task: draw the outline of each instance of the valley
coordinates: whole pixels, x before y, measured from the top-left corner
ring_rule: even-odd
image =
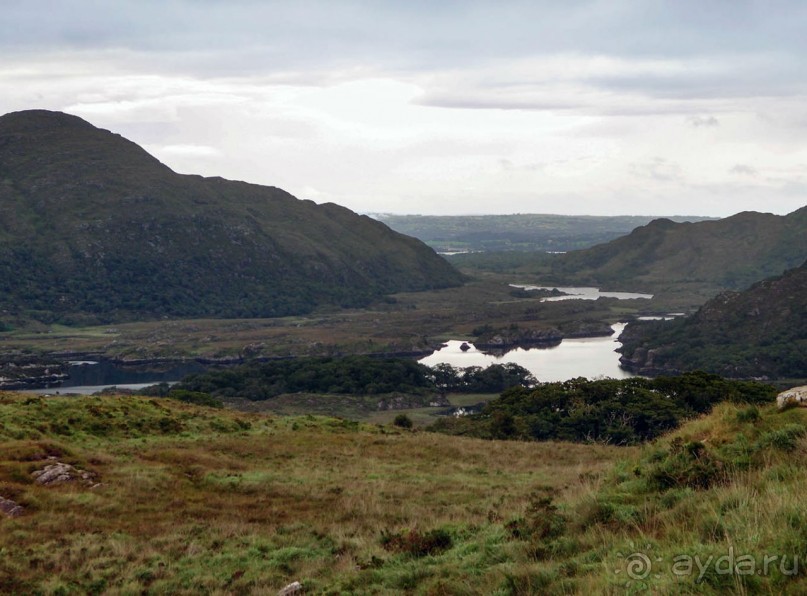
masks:
[[[424,236],[416,239],[337,205],[300,200],[277,188],[175,173],[132,142],[67,114],[30,110],[0,117],[0,554],[0,592],[15,594],[301,593],[422,594],[803,593],[804,521],[799,500],[804,488],[807,414],[801,407],[775,408],[777,391],[807,382],[804,321],[807,207],[783,216],[755,213],[692,221],[627,217],[503,216],[490,219],[397,217],[396,225]],[[102,367],[143,374],[136,391],[114,387],[99,394],[74,396],[63,382],[73,363],[88,386]],[[708,566],[735,550],[754,571],[749,577]],[[438,248],[485,251],[439,256],[426,243]],[[700,566],[681,573],[681,557]],[[636,574],[636,560],[651,566]]]
[[[62,362],[70,360],[103,359],[132,363],[165,360],[199,359],[208,362],[308,356],[334,356],[356,354],[383,354],[422,357],[439,348],[444,341],[457,339],[474,341],[483,335],[502,334],[514,343],[510,347],[529,345],[529,337],[548,335],[556,343],[562,337],[603,336],[611,333],[610,325],[644,313],[652,313],[665,305],[655,306],[652,300],[618,300],[614,298],[586,301],[543,302],[541,298],[519,293],[509,286],[514,277],[487,274],[467,281],[462,287],[412,293],[400,293],[361,309],[322,310],[308,315],[267,319],[208,319],[166,320],[84,327],[70,327],[37,323],[0,333],[0,353],[8,356],[24,354],[37,361]]]

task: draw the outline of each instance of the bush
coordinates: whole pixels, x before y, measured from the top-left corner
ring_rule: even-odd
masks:
[[[224,406],[222,401],[213,397],[207,393],[177,389],[169,391],[167,398],[193,404],[222,409]]]
[[[566,518],[561,515],[554,504],[552,497],[540,492],[531,493],[529,503],[524,516],[510,521],[505,526],[514,538],[536,542],[540,542],[557,538],[564,533],[566,525]]]
[[[672,488],[680,488],[687,487],[697,490],[707,489],[724,479],[723,463],[711,455],[702,442],[694,441],[684,443],[681,438],[676,438],[671,444],[670,449],[666,457],[651,470],[649,476],[652,488],[663,491]]]
[[[758,421],[760,418],[759,408],[752,406],[746,409],[740,410],[737,414],[737,421],[740,423],[752,423]]]
[[[791,451],[796,448],[798,440],[807,434],[807,429],[803,426],[799,424],[790,424],[781,429],[765,433],[760,437],[759,444],[760,447],[773,447],[785,451]]]
[[[394,426],[408,429],[413,427],[413,423],[411,419],[405,414],[398,414],[395,418],[393,422]]]

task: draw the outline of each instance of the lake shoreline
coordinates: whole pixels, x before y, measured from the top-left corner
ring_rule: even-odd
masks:
[[[172,367],[195,364],[207,367],[221,366],[226,367],[255,362],[266,362],[310,357],[293,355],[283,356],[259,356],[255,357],[235,356],[218,358],[206,356],[173,358],[169,357],[139,358],[112,357],[96,352],[63,351],[30,358],[27,365],[48,369],[57,368],[64,371],[56,374],[48,373],[35,374],[10,378],[0,377],[0,391],[35,390],[50,390],[69,392],[71,362],[84,362],[80,366],[96,366],[89,362],[126,368],[149,367]],[[613,331],[593,330],[585,332],[558,333],[532,340],[522,338],[518,341],[498,343],[480,343],[478,347],[492,353],[507,352],[516,349],[523,349],[558,346],[566,339],[602,338],[613,335]],[[356,354],[337,352],[328,357],[342,357],[352,355],[364,356],[376,358],[411,358],[419,360],[428,357],[437,352],[445,346],[445,342],[439,342],[434,349],[360,353]],[[106,387],[115,386],[115,383],[97,385]],[[163,382],[155,379],[152,384]]]

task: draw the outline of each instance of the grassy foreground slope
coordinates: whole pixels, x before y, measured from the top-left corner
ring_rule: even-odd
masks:
[[[620,449],[599,445],[484,441],[367,426],[324,417],[272,418],[199,408],[164,400],[123,397],[52,399],[0,394],[0,495],[26,508],[20,517],[0,516],[0,593],[270,593],[293,581],[300,580],[310,593],[551,594],[698,593],[803,593],[807,586],[807,515],[804,510],[807,411],[796,409],[777,414],[772,408],[721,404],[709,415],[642,449]],[[34,484],[31,473],[51,461],[50,456],[93,474],[90,481],[46,487]]]
[[[449,586],[461,592],[495,591],[520,555],[520,545],[509,540],[501,520],[519,516],[536,488],[577,490],[581,471],[599,471],[618,451],[613,447],[572,445],[494,443],[395,430],[322,417],[270,418],[194,407],[173,401],[130,397],[50,399],[0,393],[0,496],[24,506],[26,513],[13,519],[0,516],[0,593],[229,593],[270,593],[297,579],[312,593],[334,589],[355,593]],[[35,485],[30,473],[48,464],[48,455],[92,473],[100,486],[92,489],[80,483],[49,487]],[[447,534],[452,547],[441,550]],[[423,554],[432,541],[435,554]]]

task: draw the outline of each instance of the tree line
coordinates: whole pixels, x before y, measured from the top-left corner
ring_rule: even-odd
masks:
[[[687,419],[709,412],[714,405],[722,401],[753,404],[772,403],[777,390],[769,385],[753,381],[734,381],[700,371],[671,377],[591,380],[579,378],[563,382],[542,383],[534,387],[512,387],[487,404],[480,414],[459,418],[445,418],[432,425],[432,431],[494,439],[589,441],[626,445],[648,441],[677,426]]]
[[[499,393],[512,386],[531,387],[536,384],[535,378],[523,367],[511,363],[461,369],[445,364],[429,367],[414,361],[400,358],[379,358],[367,356],[347,356],[349,357],[299,358],[248,364],[232,368],[213,370],[186,377],[175,389],[209,394],[216,397],[243,397],[255,401],[263,400],[287,393],[317,393],[371,395],[396,392],[411,393]]]

